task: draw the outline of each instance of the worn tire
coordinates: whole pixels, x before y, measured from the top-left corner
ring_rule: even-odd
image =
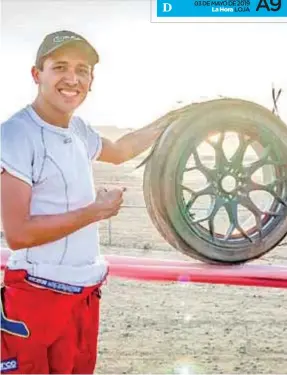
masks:
[[[263,237],[254,243],[246,243],[243,247],[241,242],[232,241],[205,241],[198,234],[196,230],[187,223],[178,206],[176,180],[177,182],[179,165],[188,152],[188,145],[196,143],[209,129],[223,129],[235,127],[237,130],[250,132],[251,127],[255,135],[260,138],[262,133],[268,134],[270,141],[277,143],[281,159],[287,160],[287,127],[281,120],[267,109],[252,102],[236,99],[218,99],[192,106],[165,130],[160,139],[145,167],[143,188],[145,201],[148,213],[154,225],[165,240],[176,249],[193,258],[209,263],[224,263],[233,264],[246,262],[260,257],[273,249],[287,235],[287,205],[282,208],[282,215],[274,219],[273,230],[267,231]],[[284,167],[284,174],[287,178],[287,167]],[[284,191],[285,201],[287,204],[287,192]]]

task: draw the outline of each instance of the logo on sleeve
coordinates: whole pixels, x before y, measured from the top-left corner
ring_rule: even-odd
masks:
[[[10,371],[17,370],[18,368],[18,362],[16,358],[12,358],[7,360],[1,361],[1,373],[4,373]]]

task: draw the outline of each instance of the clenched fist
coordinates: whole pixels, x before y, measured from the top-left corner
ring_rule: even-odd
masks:
[[[96,221],[107,219],[113,216],[117,216],[123,202],[123,194],[126,189],[124,188],[115,188],[108,190],[103,188],[98,189],[96,199],[94,203],[95,217]]]

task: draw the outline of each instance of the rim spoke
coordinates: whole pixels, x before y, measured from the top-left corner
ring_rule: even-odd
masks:
[[[209,184],[204,188],[203,189],[198,191],[194,191],[194,190],[182,184],[180,185],[182,189],[187,191],[191,194],[193,195],[192,199],[195,199],[203,195],[215,195],[216,193],[215,189],[213,185],[214,184]]]
[[[238,199],[240,204],[245,207],[253,214],[255,218],[256,224],[257,230],[258,228],[259,237],[262,238],[262,228],[261,215],[264,214],[252,201],[249,196],[239,196]]]
[[[215,236],[214,229],[214,223],[215,217],[220,209],[220,208],[224,206],[225,202],[222,198],[216,197],[210,210],[210,212],[208,216],[207,217],[210,235],[214,241]]]
[[[239,133],[239,137],[238,135],[239,141],[239,145],[235,153],[234,154],[231,158],[231,163],[237,168],[241,168],[244,156],[244,155],[248,146],[252,143],[252,139],[250,139],[246,140],[246,139],[242,133]]]
[[[272,195],[275,199],[276,200],[284,206],[287,207],[287,202],[283,201],[283,200],[274,190],[270,189],[266,189],[265,191],[266,191]]]
[[[243,168],[247,174],[247,175],[252,176],[253,173],[260,168],[264,166],[271,165],[276,165],[276,162],[268,159],[270,155],[271,147],[269,144],[264,150],[262,157],[258,160],[253,163],[249,166],[243,167]]]
[[[236,228],[236,227],[234,223],[230,223],[230,225],[228,229],[224,238],[224,240],[228,240],[232,234],[233,232]]]
[[[197,149],[196,148],[193,152],[196,167],[188,168],[188,170],[192,170],[197,169],[205,175],[209,181],[213,180],[215,176],[214,171],[207,167],[201,162]]]
[[[238,204],[236,201],[232,201],[227,204],[226,203],[226,208],[229,218],[230,223],[234,225],[236,230],[237,229],[240,232],[242,236],[246,238],[251,242],[252,242],[252,240],[240,225],[238,221]]]
[[[215,150],[215,165],[217,170],[222,170],[224,167],[225,166],[229,164],[229,163],[226,157],[223,149],[224,133],[225,132],[221,132],[219,138],[217,142],[213,142],[209,140],[208,142]]]
[[[188,187],[184,185],[181,185],[182,190],[185,190],[189,192],[192,196],[188,201],[186,204],[186,212],[188,212],[197,198],[201,196],[208,195],[215,195],[216,193],[214,186],[211,184],[209,184],[203,189],[197,192],[194,191]]]
[[[274,191],[274,189],[276,186],[275,182],[265,185],[259,184],[252,181],[246,186],[246,187],[245,191],[249,193],[249,192],[257,190],[264,191],[272,195],[273,197],[273,198],[286,207],[287,207],[287,202],[284,202],[282,198]]]
[[[194,166],[196,167],[192,167],[186,168],[184,170],[184,174],[186,172],[195,171],[193,170],[198,170],[198,167]]]
[[[213,204],[212,204],[206,217],[199,219],[194,220],[193,223],[196,224],[207,220],[210,221],[211,219],[212,223],[212,224],[209,223],[210,232],[212,232],[213,229],[211,228],[214,228],[214,222],[213,222],[216,215],[220,208],[224,206],[225,202],[224,200],[218,197],[217,196],[214,200]]]
[[[214,241],[215,236],[214,225],[214,218],[213,218],[209,220],[208,221],[209,231],[212,238]]]
[[[186,190],[187,191],[191,194],[193,195],[197,193],[196,192],[190,188],[182,184],[180,185],[182,190]]]

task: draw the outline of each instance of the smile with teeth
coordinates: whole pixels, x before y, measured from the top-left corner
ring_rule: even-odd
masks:
[[[70,91],[63,89],[59,89],[60,94],[66,97],[72,98],[70,97],[76,97],[79,93],[79,91],[77,90]]]

